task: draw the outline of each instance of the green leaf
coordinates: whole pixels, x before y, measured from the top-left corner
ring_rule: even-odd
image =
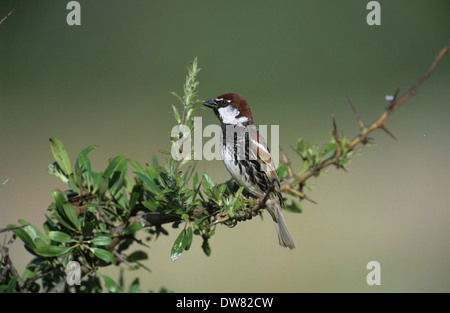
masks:
[[[237,191],[235,194],[235,198],[237,199],[243,191],[244,189],[244,188],[242,185]],[[225,183],[223,186],[226,187],[227,187]]]
[[[114,172],[114,173],[110,179],[110,185],[111,183],[109,190],[110,194],[114,196],[121,190],[123,190],[127,170],[126,167],[119,171]]]
[[[181,104],[184,104],[184,102],[182,98],[175,92],[169,92],[170,94],[174,96],[179,100]]]
[[[35,247],[40,247],[44,246],[49,245],[49,241],[46,239],[47,240],[43,240],[39,237],[34,239]]]
[[[203,222],[209,217],[205,215],[203,216],[202,216],[195,218],[194,223],[197,225],[199,225],[203,223]]]
[[[19,223],[23,225],[28,225],[28,226],[24,228],[31,236],[34,239],[32,240],[36,240],[37,238],[41,239],[47,243],[48,244],[49,242],[44,234],[40,231],[34,226],[27,221],[23,219],[18,219]]]
[[[90,159],[89,161],[88,154],[91,152],[97,147],[95,146],[90,146],[86,148],[79,154],[77,159],[75,163],[76,183],[77,184],[81,186],[84,183],[86,183],[89,190],[90,190],[90,185],[92,177],[92,173]]]
[[[175,241],[172,247],[171,252],[171,256],[170,256],[172,261],[176,261],[181,255],[184,251],[188,242],[187,233],[185,229],[183,229]]]
[[[52,194],[55,201],[56,209],[59,214],[60,220],[59,218],[55,216],[57,219],[67,227],[73,230],[74,230],[74,228],[70,226],[68,226],[68,223],[63,223],[61,219],[66,221],[68,222],[75,227],[76,230],[80,230],[81,226],[80,222],[78,218],[77,213],[75,209],[71,203],[66,202],[65,198],[64,197],[60,192],[54,191]]]
[[[181,117],[176,106],[172,105],[172,114],[175,119],[179,125],[181,122]]]
[[[28,228],[26,227],[22,228],[19,228],[11,230],[14,234],[22,240],[27,247],[33,250],[35,247],[34,238],[23,228]],[[7,227],[14,227],[18,225],[12,224],[8,224]]]
[[[136,262],[149,259],[148,258],[148,256],[146,252],[140,250],[132,252],[127,258],[127,261],[130,262]]]
[[[279,180],[283,180],[282,179],[286,173],[288,168],[287,165],[282,165],[278,167],[277,170]]]
[[[199,180],[198,173],[196,172],[193,178],[193,188],[196,188],[197,185]]]
[[[68,176],[72,174],[71,164],[69,159],[68,154],[63,144],[58,138],[53,137],[49,139],[50,141],[51,150],[54,157],[59,166],[66,176]]]
[[[330,142],[325,148],[322,153],[322,156],[326,156],[329,152],[334,151],[338,145],[338,143],[336,142]]]
[[[160,175],[160,170],[154,167],[147,167],[146,170],[147,175],[151,180],[155,182],[159,180],[158,179]]]
[[[144,173],[144,167],[141,165],[136,161],[132,159],[128,158],[127,159],[128,161],[131,165],[137,172]]]
[[[94,150],[97,146],[93,145],[91,145],[81,151],[76,161],[75,165],[80,168],[84,168],[87,164],[88,158],[87,160],[87,155]]]
[[[210,256],[211,254],[211,250],[208,239],[206,238],[205,237],[202,244],[202,248],[204,252],[207,255],[205,256]]]
[[[104,280],[105,284],[105,286],[110,292],[115,293],[121,292],[119,285],[111,278],[108,276],[104,274],[101,274]]]
[[[104,236],[99,236],[92,239],[91,242],[92,243],[99,246],[103,246],[108,245],[112,243],[112,239],[110,237]]]
[[[106,262],[111,262],[109,263],[115,264],[116,262],[115,256],[109,251],[104,249],[98,248],[91,248],[95,256]]]
[[[104,172],[104,176],[108,178],[115,172],[118,171],[120,172],[121,171],[125,168],[127,161],[127,159],[123,156],[118,156],[112,159],[111,159],[106,170]]]
[[[185,214],[181,214],[181,219],[183,219],[187,224],[189,220],[189,215],[184,213]]]
[[[90,236],[92,233],[92,232],[96,225],[96,221],[89,221],[85,223],[82,229],[83,233],[83,236],[86,237]],[[89,208],[89,205],[88,206]]]
[[[64,214],[63,207],[63,206],[66,201],[63,195],[59,192],[58,191],[54,191],[53,193],[52,191],[52,195],[55,202],[56,207],[59,212]]]
[[[50,245],[46,246],[36,247],[34,250],[36,254],[46,257],[55,257],[68,253],[72,248],[73,247],[69,247],[53,246]]]
[[[18,228],[11,231],[24,242],[26,247],[31,250],[39,246],[44,246],[49,244],[49,242],[45,235],[43,234],[35,227],[28,222],[22,219],[19,219],[19,223],[22,225],[28,225],[24,227]],[[7,227],[14,227],[17,225],[11,225],[11,224]]]
[[[203,173],[203,176],[202,183],[205,188],[205,189],[210,190],[213,186],[214,188],[215,184],[211,177],[205,173]]]
[[[71,203],[64,203],[63,207],[64,213],[67,218],[71,223],[72,225],[76,227],[77,231],[81,229],[81,225],[77,215],[77,213],[74,207]]]
[[[157,194],[161,194],[161,190],[156,186],[154,182],[149,179],[146,175],[138,172],[132,172],[141,179],[144,183],[144,187],[148,187],[146,189],[153,192]]]
[[[80,190],[77,184],[76,183],[73,173],[69,175],[69,185],[73,191],[74,192],[78,194],[80,194]]]
[[[137,279],[133,280],[132,284],[129,286],[128,293],[140,293],[140,285],[139,278],[135,278]]]
[[[186,237],[186,245],[185,250],[189,250],[190,247],[192,243],[193,239],[193,231],[191,227],[189,227],[187,228]]]
[[[9,281],[7,285],[0,285],[0,293],[11,293],[15,291],[17,281],[17,277],[13,276]]]
[[[153,212],[157,211],[159,207],[159,203],[158,202],[146,201],[142,201],[142,204],[151,211]]]
[[[142,184],[137,184],[133,186],[131,193],[129,197],[128,209],[131,209],[135,207],[138,202],[139,199],[143,193],[143,188]]]
[[[54,241],[59,242],[66,243],[75,242],[75,240],[71,238],[72,237],[68,234],[60,231],[50,231],[48,234],[48,238]]]
[[[70,223],[66,222],[66,218],[62,216],[64,215],[62,214],[57,211],[56,211],[50,216],[55,219],[62,225],[68,229],[73,231],[77,231],[76,230]]]
[[[108,187],[108,179],[101,173],[93,173],[93,188],[92,193],[94,194],[98,192],[102,197],[106,192]]]
[[[123,230],[122,234],[127,235],[131,235],[145,227],[144,226],[143,223],[132,223]]]

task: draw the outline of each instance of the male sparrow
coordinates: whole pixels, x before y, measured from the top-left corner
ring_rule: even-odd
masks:
[[[250,108],[246,100],[237,93],[226,93],[218,96],[203,103],[206,106],[212,108],[214,112],[221,122],[222,132],[221,148],[220,150],[222,159],[227,169],[239,185],[244,186],[253,196],[264,199],[266,208],[272,217],[276,225],[280,245],[292,249],[296,247],[287,229],[282,212],[282,197],[277,173],[273,163],[269,149],[264,139],[259,133],[254,124]]]

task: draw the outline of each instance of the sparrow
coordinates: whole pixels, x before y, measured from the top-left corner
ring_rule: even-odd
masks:
[[[237,93],[232,92],[222,94],[202,104],[212,109],[221,122],[222,134],[220,148],[220,154],[225,166],[235,181],[242,186],[255,197],[263,201],[266,209],[274,220],[278,234],[279,244],[284,247],[294,249],[295,245],[288,231],[282,212],[282,205],[283,201],[280,189],[280,184],[276,170],[273,163],[270,151],[265,140],[260,134],[253,121],[251,110],[246,100]]]

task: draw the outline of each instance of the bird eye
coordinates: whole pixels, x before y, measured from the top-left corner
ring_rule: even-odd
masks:
[[[224,107],[230,104],[231,102],[231,100],[229,100],[222,98],[216,98],[213,100],[217,103],[216,104],[222,107]]]

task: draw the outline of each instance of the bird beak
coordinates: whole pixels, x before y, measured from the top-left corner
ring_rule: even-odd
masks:
[[[218,106],[214,99],[211,99],[207,101],[202,104],[210,108],[215,109],[218,107]]]

